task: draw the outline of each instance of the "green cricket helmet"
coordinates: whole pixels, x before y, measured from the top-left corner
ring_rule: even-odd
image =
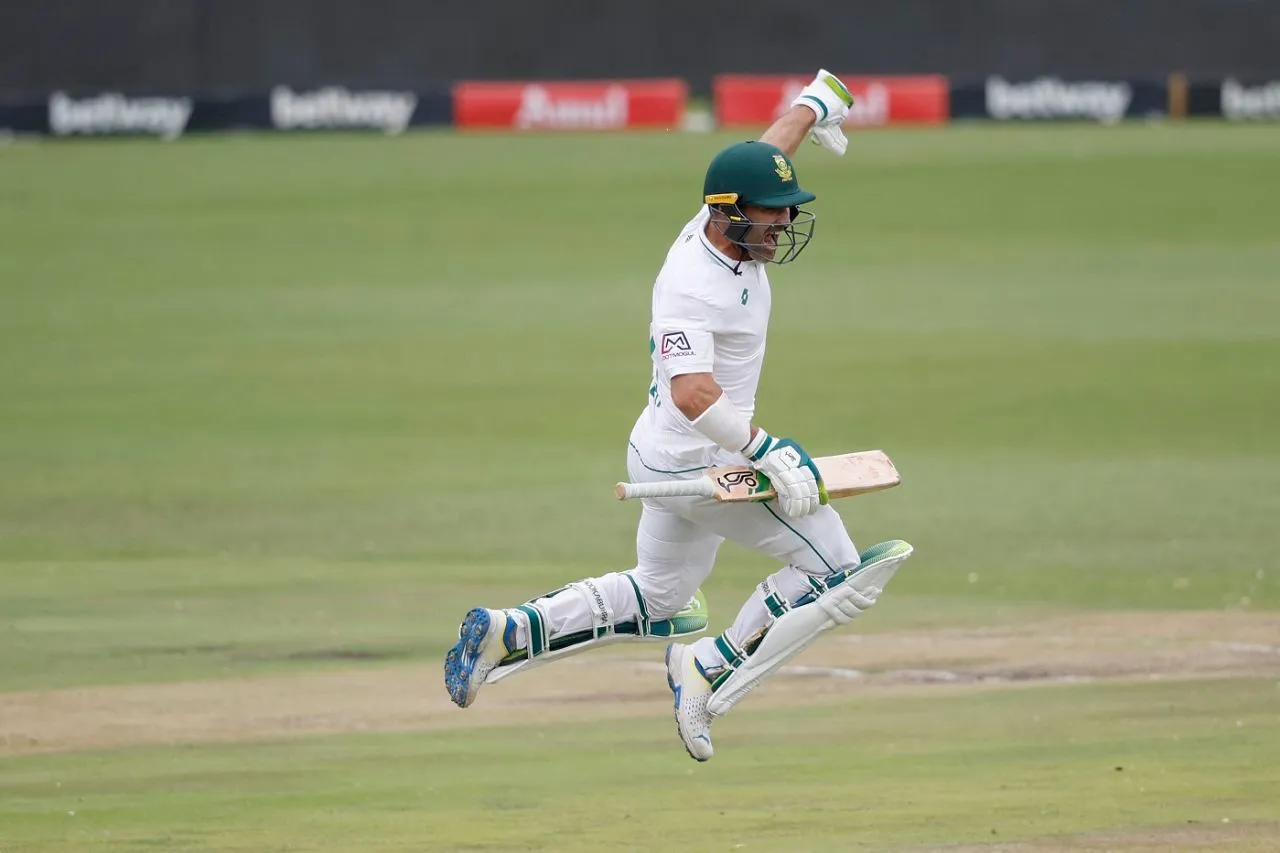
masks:
[[[774,263],[783,264],[794,260],[807,245],[813,234],[815,218],[811,212],[800,210],[799,205],[813,201],[817,196],[799,187],[792,162],[779,148],[766,142],[750,141],[731,145],[718,153],[709,166],[704,183],[704,202],[720,212],[729,220],[724,232],[727,239],[757,260],[761,254]],[[789,208],[791,222],[775,236],[777,247],[761,242],[745,242],[754,222],[742,210],[747,204],[772,209]],[[766,257],[773,248],[773,257]]]

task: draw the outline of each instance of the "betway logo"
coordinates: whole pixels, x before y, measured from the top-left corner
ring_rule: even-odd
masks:
[[[576,99],[564,97],[554,98],[546,88],[537,84],[526,86],[522,92],[520,105],[514,120],[514,127],[522,130],[542,128],[551,129],[613,129],[625,127],[628,121],[629,98],[625,88],[618,86],[608,86],[599,99]]]
[[[1251,87],[1240,84],[1237,80],[1228,78],[1221,85],[1221,107],[1223,116],[1231,120],[1270,118],[1280,118],[1280,82],[1274,81]]]
[[[171,98],[159,97],[129,98],[119,93],[106,93],[83,99],[75,99],[62,92],[54,92],[48,101],[48,117],[50,128],[55,135],[128,133],[150,133],[169,140],[179,137],[185,129],[192,110],[192,100],[188,98]]]
[[[1132,89],[1125,83],[1088,82],[1068,83],[1056,78],[1041,78],[1025,83],[1011,83],[999,77],[989,77],[986,82],[986,106],[988,114],[998,119],[1087,118],[1110,122],[1119,121],[1125,114],[1132,99]]]
[[[417,95],[411,92],[377,91],[353,92],[341,87],[328,87],[310,92],[296,93],[286,86],[277,86],[271,92],[271,122],[278,129],[321,129],[366,128],[377,129],[389,134],[402,133],[409,124],[417,104]]]
[[[890,98],[889,89],[883,84],[872,82],[861,91],[853,89],[854,103],[845,124],[873,126],[888,124],[890,109]],[[806,83],[797,81],[789,83],[784,87],[780,101],[774,111],[775,118],[779,117],[790,109],[793,101],[799,96]]]

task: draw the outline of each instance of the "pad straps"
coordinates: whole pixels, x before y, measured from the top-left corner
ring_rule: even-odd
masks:
[[[713,691],[721,684],[748,658],[749,654],[730,639],[726,632],[715,639],[716,648],[725,662],[725,668],[712,681]],[[761,640],[775,621],[793,607],[782,594],[770,576],[765,578],[758,586],[763,602],[771,617],[770,622],[758,635]]]
[[[763,601],[771,616],[775,620],[791,609],[791,606],[777,588],[771,576],[760,583],[759,589],[763,597]]]
[[[529,639],[526,651],[528,659],[532,659],[542,654],[549,646],[549,642],[545,617],[539,609],[531,603],[515,607],[526,616],[528,621],[528,631]]]
[[[615,612],[597,584],[590,578],[574,582],[539,597],[546,599],[571,591],[581,596],[588,606],[592,620],[591,630],[556,639],[555,645],[561,648],[620,633],[641,637],[648,637],[652,625],[647,605],[636,582],[628,573],[625,576],[635,590],[640,616],[638,622],[619,625],[615,621]],[[555,650],[550,639],[546,615],[535,603],[535,599],[513,608],[527,617],[529,641],[522,654],[509,656],[508,661],[521,658],[532,660],[549,651]]]
[[[592,631],[593,637],[597,639],[613,633],[615,629],[614,612],[597,585],[590,578],[568,584],[566,588],[573,590],[581,595],[587,603],[592,616],[593,626]]]
[[[747,660],[748,655],[728,637],[726,632],[716,637],[714,642],[717,650],[725,661],[725,668],[712,681],[711,686],[713,691],[731,675],[735,669]]]

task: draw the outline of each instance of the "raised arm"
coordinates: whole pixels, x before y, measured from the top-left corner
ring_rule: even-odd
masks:
[[[815,112],[807,106],[791,106],[789,110],[774,122],[761,136],[760,141],[772,144],[782,150],[789,158],[793,157],[817,120]]]
[[[792,103],[790,108],[769,127],[761,137],[761,141],[775,145],[789,157],[793,157],[802,141],[810,134],[817,143],[839,155],[844,155],[847,145],[847,140],[841,128],[853,103],[853,97],[841,80],[823,69],[819,71],[812,82],[802,90]]]

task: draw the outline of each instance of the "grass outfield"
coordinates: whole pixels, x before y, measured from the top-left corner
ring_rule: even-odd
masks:
[[[796,156],[800,182],[818,194],[816,240],[795,265],[774,270],[774,318],[757,419],[818,453],[882,446],[900,463],[903,487],[839,504],[859,545],[904,537],[918,550],[855,636],[822,643],[798,670],[718,724],[717,759],[695,767],[671,731],[656,645],[608,653],[496,687],[465,713],[446,706],[437,663],[466,607],[514,603],[580,576],[629,567],[637,508],[611,500],[631,423],[646,399],[649,288],[671,239],[696,207],[706,160],[733,137],[720,135],[256,137],[10,144],[0,157],[0,850],[646,850],[676,842],[705,849],[894,850],[1041,840],[1028,849],[1276,849],[1280,844],[1280,734],[1273,711],[1280,698],[1280,373],[1280,126],[973,127],[859,134],[842,160],[811,147]],[[718,630],[770,563],[727,545],[706,588]]]
[[[0,761],[0,822],[13,849],[38,853],[67,850],[371,851],[442,850],[656,851],[670,849],[768,851],[861,851],[949,849],[967,842],[1005,843],[1056,834],[1082,849],[1275,851],[1280,832],[1280,784],[1274,772],[1280,753],[1276,684],[1234,680],[1189,693],[1184,685],[1077,687],[963,696],[849,701],[837,708],[748,713],[728,724],[713,762],[697,766],[675,747],[670,722],[655,715],[609,723],[533,724],[428,737],[417,734],[338,736],[225,747],[147,748],[92,756],[70,755]]]

